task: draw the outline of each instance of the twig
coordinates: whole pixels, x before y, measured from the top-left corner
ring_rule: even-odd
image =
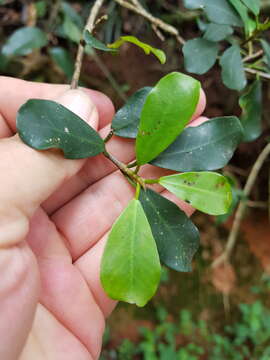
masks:
[[[243,60],[243,63],[250,62],[248,61],[253,60],[259,57],[264,54],[264,51],[263,50],[259,50],[259,51],[251,55],[246,56]]]
[[[117,3],[123,7],[124,7],[140,15],[145,18],[154,25],[162,30],[175,36],[178,42],[183,45],[185,44],[185,40],[181,37],[177,29],[174,27],[165,23],[162,20],[155,17],[144,9],[141,5],[139,6],[135,6],[134,4],[134,0],[132,0],[133,4],[132,4],[125,0],[113,0]]]
[[[121,99],[121,100],[125,101],[127,100],[127,96],[126,96],[118,83],[114,77],[105,64],[94,50],[93,48],[93,50],[92,57],[97,65],[106,77],[118,95]]]
[[[215,267],[219,265],[224,262],[228,262],[232,251],[236,242],[241,223],[247,203],[245,200],[240,200],[235,216],[232,228],[224,251],[213,263],[211,267]],[[257,159],[252,169],[248,178],[245,186],[243,192],[245,198],[248,198],[261,168],[270,153],[270,144],[268,144],[263,150]]]
[[[270,78],[270,74],[268,74],[264,72],[248,68],[243,69],[248,73],[260,76],[261,77],[269,80]]]
[[[58,14],[61,4],[61,0],[55,0],[57,1],[52,1],[51,10],[50,8],[50,13],[48,21],[46,25],[46,32],[48,32],[49,33],[52,29],[54,22]]]
[[[75,63],[75,68],[70,87],[71,89],[75,89],[77,88],[81,70],[85,44],[84,40],[82,39],[79,44]],[[85,27],[84,31],[87,30],[91,33],[93,30],[96,18],[101,7],[104,1],[105,0],[96,0],[92,8]]]

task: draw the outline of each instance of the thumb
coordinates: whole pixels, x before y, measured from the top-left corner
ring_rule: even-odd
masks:
[[[84,160],[71,160],[65,159],[60,151],[54,149],[52,150],[38,151],[31,148],[24,144],[17,135],[11,138],[0,140],[0,157],[1,155],[0,170],[0,247],[8,247],[17,243],[23,239],[27,235],[29,224],[29,220],[39,205],[49,197],[61,184],[72,176],[82,167]],[[81,90],[68,90],[55,100],[62,104],[82,118],[94,128],[98,128],[98,113],[96,108],[90,97]]]

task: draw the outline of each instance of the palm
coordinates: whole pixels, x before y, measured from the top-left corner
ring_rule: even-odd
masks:
[[[79,173],[70,180],[49,198],[37,211],[31,220],[30,231],[27,238],[16,255],[16,263],[20,264],[23,260],[31,271],[28,281],[27,296],[41,283],[41,289],[39,303],[30,335],[21,358],[23,360],[48,358],[52,360],[85,359],[97,359],[100,351],[105,318],[114,308],[115,302],[109,299],[104,292],[99,281],[99,269],[102,252],[107,234],[112,224],[133,195],[133,189],[107,159],[100,155],[87,161]],[[128,162],[134,158],[132,142],[119,139],[112,139],[108,145],[108,150],[123,161]],[[108,110],[101,120],[101,133],[102,137],[107,134],[108,130],[107,124],[113,114]],[[160,170],[149,166],[144,166],[143,171],[145,177],[157,176],[161,174]],[[13,109],[8,120],[10,126],[14,128],[15,121],[14,114],[17,109]],[[27,97],[20,95],[24,97],[17,100],[18,105],[25,101]],[[34,253],[38,263],[29,250],[28,244]],[[39,94],[31,93],[30,97],[38,97]],[[50,97],[43,94],[39,97]],[[22,298],[18,298],[18,302],[22,302]],[[54,97],[48,89],[50,96]],[[7,136],[7,132],[1,136]]]

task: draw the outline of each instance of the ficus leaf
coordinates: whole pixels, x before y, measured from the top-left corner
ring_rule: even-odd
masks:
[[[209,70],[215,63],[217,58],[219,48],[217,43],[201,38],[197,38],[187,41],[183,47],[184,61],[185,68],[188,72],[198,74],[203,74]]]
[[[262,39],[261,42],[261,44],[263,48],[265,54],[265,58],[268,70],[270,73],[270,45],[266,40]]]
[[[145,190],[141,190],[139,199],[142,204],[148,220],[151,227],[152,233],[156,242],[161,262],[174,270],[184,272],[191,271],[191,265],[192,259],[199,246],[199,233],[197,228],[182,210],[172,202],[150,189]]]
[[[252,36],[251,35],[256,28],[256,21],[249,16],[248,9],[240,0],[229,0],[239,14],[243,22],[245,27],[245,31],[248,36]]]
[[[71,79],[74,71],[74,67],[73,60],[70,55],[70,54],[65,48],[59,47],[51,47],[49,50],[51,57],[64,73],[67,77],[69,79]]]
[[[142,42],[134,36],[121,36],[118,40],[113,43],[108,45],[109,48],[113,49],[117,49],[122,46],[125,42],[128,42],[133,44],[141,48],[147,55],[151,53],[157,57],[161,64],[164,64],[166,61],[166,57],[165,53],[161,50],[153,47],[147,44]]]
[[[144,306],[155,293],[160,279],[161,269],[158,252],[156,246],[149,223],[139,200],[131,200],[127,207],[116,221],[113,226],[109,235],[103,256],[101,266],[101,281],[104,289],[108,296],[116,300],[121,300],[130,303],[134,303],[139,306]]]
[[[242,109],[242,114],[240,119],[242,123],[244,130],[244,134],[243,141],[253,141],[257,139],[261,135],[262,131],[262,84],[260,80],[256,80],[249,88],[247,92],[240,97],[239,102]]]
[[[217,42],[223,40],[230,35],[234,34],[233,33],[233,28],[229,25],[224,25],[220,24],[210,23],[207,27],[207,29],[203,37],[205,39],[209,41]]]
[[[172,175],[159,178],[159,183],[168,190],[181,199],[187,202],[200,211],[213,215],[219,215],[224,214],[229,210],[232,199],[232,194],[230,185],[227,179],[223,176],[217,173],[209,172],[191,172],[187,173]]]
[[[53,148],[57,148],[62,149],[66,158],[73,159],[87,158],[98,154],[104,151],[104,143],[96,131],[74,113],[63,106],[53,101],[45,100],[33,99],[26,102],[19,110],[17,116],[17,128],[19,135],[24,142],[35,149],[42,150]]]
[[[239,46],[237,45],[233,45],[226,50],[221,57],[220,62],[222,69],[222,78],[223,82],[228,88],[240,91],[246,86],[247,82],[244,69]]]
[[[136,92],[128,99],[126,103],[122,108],[118,110],[113,119],[112,124],[112,129],[114,129],[114,134],[122,137],[131,138],[136,138],[138,131],[139,123],[142,109],[145,102],[147,96],[152,89],[152,87],[144,87]]]
[[[243,133],[243,129],[238,118],[234,117],[220,117],[218,118],[214,118],[198,126],[186,128],[170,146],[155,159],[151,162],[152,164],[160,167],[182,172],[193,171],[202,171],[219,169],[225,166],[231,158],[236,148],[242,139]]]
[[[117,50],[108,47],[103,43],[97,39],[87,30],[84,33],[84,39],[87,45],[91,46],[93,48],[107,52],[114,52]]]
[[[136,155],[138,164],[142,165],[152,160],[169,146],[183,130],[186,125],[190,120],[194,113],[199,100],[200,92],[200,83],[193,78],[177,72],[173,72],[162,78],[150,92],[147,97],[142,110],[138,134],[136,140]]]
[[[243,3],[252,11],[255,16],[258,16],[260,12],[260,0],[241,0],[242,2]]]
[[[8,39],[4,46],[3,45],[2,51],[3,55],[8,56],[15,56],[26,55],[32,52],[33,50],[41,48],[47,44],[47,36],[43,31],[38,28],[34,27],[22,27],[14,32]]]
[[[211,1],[207,0],[206,2],[205,0],[205,12],[209,20],[213,22],[218,24],[222,24],[234,26],[243,26],[243,23],[234,9],[227,0],[217,0]]]

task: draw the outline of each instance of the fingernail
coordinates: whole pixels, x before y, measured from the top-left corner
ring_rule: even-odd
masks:
[[[97,109],[95,105],[91,99],[84,91],[77,89],[73,90],[68,90],[55,100],[76,114],[94,128],[97,129],[98,125],[98,114]]]

